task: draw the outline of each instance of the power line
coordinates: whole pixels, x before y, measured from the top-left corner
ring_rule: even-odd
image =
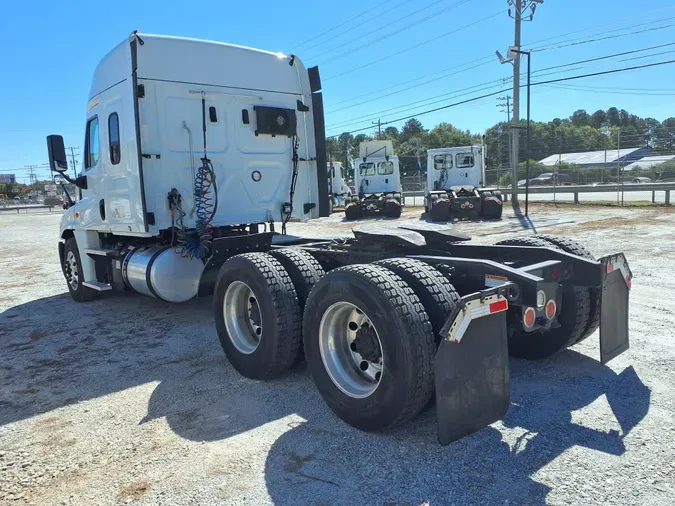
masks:
[[[452,66],[442,70],[441,72],[452,71],[451,73],[438,76],[410,87],[377,97],[375,99],[363,102],[346,107],[327,111],[329,114],[335,112],[353,107],[391,96],[395,94],[417,88],[420,86],[443,79],[464,71],[466,67],[474,68],[483,66],[493,61],[495,55],[491,54],[478,60],[472,60],[462,64]],[[338,105],[372,95],[384,91],[415,82],[428,77],[427,74],[423,76],[371,92],[353,97],[334,104],[332,105]]]
[[[536,86],[585,78],[592,77],[648,68],[674,63],[675,60],[669,60],[660,62],[604,71],[574,76],[570,76],[562,78],[538,82],[531,83],[531,86]],[[406,120],[435,112],[482,99],[495,96],[510,90],[508,88],[451,104],[450,104],[419,112],[415,114],[406,116],[383,122],[382,125],[386,125]],[[371,127],[367,127],[346,132],[351,134],[369,129]]]
[[[374,29],[370,29],[366,35],[370,35],[374,33],[388,28],[393,24],[395,24],[402,20],[406,20],[410,16],[433,6],[445,0],[437,0],[432,3],[418,10],[411,13],[398,18],[393,21],[388,23],[383,26]],[[327,50],[322,50],[321,54],[323,55],[350,44],[355,41],[362,39],[363,36],[357,36]],[[368,23],[372,21],[372,19],[368,19],[360,24],[353,27],[349,30],[340,34],[341,35],[358,27],[363,24]]]
[[[606,26],[612,25],[618,23],[629,20],[632,21],[637,17],[651,14],[665,10],[672,10],[675,6],[670,6],[639,13],[623,18],[613,20],[599,25],[595,24],[586,28],[575,30],[558,35],[526,43],[527,47],[532,47],[536,44],[556,39],[561,38]],[[633,25],[623,29],[631,28],[642,25]],[[662,21],[662,19],[653,21],[654,22]],[[602,33],[612,33],[610,32],[604,32]]]
[[[446,99],[461,96],[460,92],[475,90],[483,86],[487,86],[487,88],[482,88],[476,91],[483,91],[491,88],[504,81],[503,79],[497,79],[454,91],[430,97],[406,104],[402,109],[400,106],[390,108],[339,122],[331,127],[337,128],[357,122],[362,119],[371,118],[392,111],[404,111],[414,109],[413,105],[430,105],[434,103],[442,102]],[[533,71],[532,74],[537,74],[542,71],[568,67],[590,61],[595,61],[604,60],[620,56],[649,50],[666,46],[675,45],[675,43],[667,44],[625,52],[617,53],[587,60],[563,64]],[[555,75],[583,68],[587,68],[590,66],[586,66],[566,70],[561,72],[549,72],[541,76]],[[366,101],[336,110],[331,112],[339,111],[367,103],[373,101]],[[406,90],[402,90],[382,96],[382,98],[396,94]],[[646,57],[656,56],[663,53],[652,54]],[[429,101],[444,97],[444,100]],[[617,62],[630,60],[635,58],[619,60]],[[597,67],[597,65],[593,65],[592,67]]]
[[[420,84],[377,97],[375,99],[359,102],[355,104],[331,111],[331,114],[348,109],[369,103],[410,90],[418,87],[426,83],[420,83]],[[471,89],[491,83],[500,83],[504,81],[504,79],[497,79],[489,82],[461,89],[428,98],[412,103],[417,103],[436,98],[455,94],[457,92]],[[464,71],[464,69],[432,79],[433,81],[446,78],[460,73]],[[492,62],[487,62],[473,67],[475,68]],[[380,111],[380,113],[388,111]]]
[[[589,59],[583,60],[576,62],[560,65],[545,68],[537,70],[536,72],[542,72],[548,70],[570,66],[578,64],[593,62],[620,56],[628,55],[665,47],[674,46],[675,42],[670,43],[662,44],[645,48],[622,52]]]
[[[378,59],[340,73],[323,79],[325,81],[348,74],[360,69],[368,67],[372,65],[417,48],[468,28],[506,12],[506,10],[502,10],[483,18],[482,18],[474,22],[438,36],[423,42],[414,45]]]
[[[625,36],[639,34],[653,31],[660,30],[674,26],[674,24],[670,24],[651,28],[627,33],[619,34],[598,38],[585,40],[581,40],[577,42],[573,42],[566,44],[555,46],[544,47],[542,48],[532,49],[533,52],[540,52],[548,50],[557,49],[573,46],[596,42],[613,39]],[[672,17],[667,19],[673,19]]]
[[[396,84],[383,89],[380,89],[343,100],[332,105],[335,106],[355,100],[376,94],[380,92],[384,91],[415,82],[423,79],[428,76],[424,75],[423,76]],[[556,39],[595,28],[599,25],[595,26],[573,31],[532,42],[528,46]],[[469,62],[461,64],[460,66],[469,65],[474,62],[476,63],[492,61],[494,58],[494,54],[490,53],[490,54],[479,58],[475,58]],[[612,21],[599,26],[606,26],[627,20],[628,19],[634,19],[635,16],[628,18],[624,18]],[[438,80],[444,77],[438,77],[418,84],[414,87],[421,86]],[[671,9],[675,7],[668,7],[645,12],[644,15],[665,10]],[[589,36],[592,37],[608,33],[613,33],[618,30],[611,30],[609,31],[597,33]],[[643,23],[639,25],[632,25],[619,30],[624,30],[644,25]],[[650,23],[661,22],[672,18],[666,18],[650,22]],[[449,67],[441,71],[442,72],[452,70],[456,67]],[[333,110],[327,110],[327,113],[337,112],[334,108]],[[633,35],[636,33],[629,33],[627,34],[622,34],[621,36]],[[535,72],[541,72],[547,69],[542,69]],[[377,60],[370,63],[376,63],[380,60]],[[359,67],[356,69],[351,69],[356,70],[363,67]],[[339,75],[330,77],[338,77]],[[326,80],[331,78],[326,78]]]
[[[392,1],[393,0],[385,0],[377,4],[373,7],[343,22],[338,25],[323,32],[319,35],[311,38],[293,47],[292,50],[298,49],[308,43],[320,38],[324,35],[330,33],[335,30],[350,23],[355,20]],[[332,37],[316,44],[307,49],[310,49],[335,38],[353,29],[351,28]],[[406,0],[398,5],[394,7],[394,9],[400,5],[412,0]]]
[[[634,96],[675,96],[675,92],[671,93],[666,93],[660,92],[656,93],[652,92],[628,91],[612,90],[602,90],[590,89],[583,87],[561,84],[553,84],[545,86],[550,87],[565,89],[574,91],[593,92],[595,93],[612,94]]]
[[[318,63],[319,66],[328,64],[371,46],[388,38],[398,35],[407,30],[439,15],[449,11],[469,2],[473,0],[462,0],[450,6],[440,10],[407,25],[402,28],[392,31],[376,39],[371,40],[363,44],[338,55]],[[445,0],[437,0],[437,1],[414,12],[400,18],[393,22],[396,23],[433,6]],[[351,43],[360,38],[355,38],[341,45],[327,51],[328,52]],[[379,28],[381,29],[389,27],[389,25]]]

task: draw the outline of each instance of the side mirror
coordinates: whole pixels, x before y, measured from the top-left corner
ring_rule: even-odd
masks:
[[[47,138],[47,144],[50,167],[51,171],[62,173],[66,172],[68,168],[64,142],[62,135],[49,135]]]

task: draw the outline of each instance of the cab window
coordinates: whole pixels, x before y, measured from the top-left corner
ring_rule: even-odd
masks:
[[[85,169],[89,169],[93,167],[98,163],[99,157],[99,128],[98,117],[95,116],[87,121],[85,144]]]
[[[367,162],[369,163],[364,163],[360,164],[360,175],[363,176],[371,176],[375,175],[375,164],[371,162]]]
[[[471,152],[467,152],[465,153],[457,153],[456,158],[456,168],[466,168],[474,166],[474,154]]]
[[[121,157],[120,143],[119,126],[119,119],[117,113],[111,113],[108,119],[109,145],[110,160],[113,165],[119,164]]]
[[[434,169],[436,170],[451,169],[453,166],[453,154],[440,154],[434,156]]]
[[[389,161],[384,161],[386,162],[379,162],[378,167],[378,174],[381,175],[388,175],[393,174],[394,170],[394,167],[393,162]]]

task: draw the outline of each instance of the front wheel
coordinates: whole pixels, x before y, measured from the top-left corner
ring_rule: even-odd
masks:
[[[65,241],[63,263],[63,271],[71,297],[78,302],[86,302],[91,301],[96,297],[98,292],[83,285],[84,279],[81,260],[76,240],[73,236]]]
[[[385,268],[373,265],[353,265],[328,272],[312,289],[304,312],[303,337],[308,366],[317,387],[328,406],[345,422],[359,429],[369,431],[380,430],[402,423],[415,417],[428,402],[433,390],[433,363],[436,347],[428,316],[415,293],[400,277]]]

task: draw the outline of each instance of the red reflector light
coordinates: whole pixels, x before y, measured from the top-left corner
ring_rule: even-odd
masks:
[[[551,274],[553,279],[557,279],[558,277],[558,270],[559,269],[555,268],[551,271]]]
[[[508,309],[508,304],[507,300],[503,299],[505,300],[499,300],[490,304],[489,308],[491,314],[494,313],[504,311]]]
[[[524,325],[528,328],[532,328],[533,327],[535,323],[536,315],[535,310],[530,307],[524,310],[523,321]]]
[[[553,299],[550,299],[547,303],[545,308],[545,312],[546,316],[549,320],[551,320],[555,317],[557,309],[557,305]]]

